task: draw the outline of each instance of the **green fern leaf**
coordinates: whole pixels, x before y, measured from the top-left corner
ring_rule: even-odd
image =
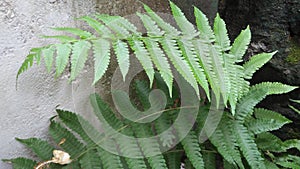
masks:
[[[189,159],[185,159],[184,162],[184,169],[195,169],[195,166],[194,168],[190,160]]]
[[[166,34],[172,36],[170,37],[175,37],[181,34],[180,33],[176,28],[175,28],[168,23],[166,22],[159,16],[148,6],[144,4],[144,8],[147,13],[151,18],[152,20],[156,22],[156,23]]]
[[[218,151],[222,156],[225,160],[234,166],[240,166],[238,167],[242,169],[244,168],[240,154],[236,146],[236,139],[234,135],[232,135],[234,128],[233,124],[233,120],[231,120],[225,113],[222,118],[218,126],[218,127],[209,139],[210,139],[211,143],[218,149]]]
[[[226,51],[230,50],[231,46],[230,47],[230,42],[227,31],[226,26],[226,25],[223,19],[220,18],[219,14],[217,14],[217,15],[214,22],[214,32],[216,40],[217,41],[215,41],[218,46],[220,46],[220,47],[223,52]]]
[[[94,59],[95,63],[94,68],[95,73],[94,78],[93,84],[95,84],[99,81],[106,71],[110,62],[110,42],[107,42],[109,41],[102,39],[98,39],[100,40],[96,40],[92,41],[93,45],[93,49]]]
[[[4,159],[1,161],[5,162],[12,163],[14,169],[30,169],[34,168],[37,164],[37,162],[30,159],[19,157],[20,158],[10,159]]]
[[[282,127],[283,125],[289,123],[286,121],[277,121],[273,119],[252,119],[250,122],[246,123],[248,130],[255,134],[259,134],[267,131],[271,131],[276,130]]]
[[[53,62],[54,52],[55,50],[53,46],[51,46],[47,48],[42,50],[43,55],[44,57],[45,63],[48,73],[51,71],[52,66]]]
[[[32,50],[31,48],[30,54],[26,56],[25,60],[24,61],[19,69],[17,74],[16,79],[18,79],[19,75],[27,70],[33,65],[35,59],[37,62],[37,64],[39,64],[41,59],[41,52],[43,48],[33,48]]]
[[[167,165],[163,155],[161,153],[160,147],[158,142],[156,140],[150,139],[140,139],[139,142],[141,149],[148,162],[152,168],[156,168],[167,169]],[[138,138],[143,138],[147,137],[152,136],[153,130],[152,132],[151,126],[146,124],[142,124],[140,125],[136,123],[132,123],[132,128],[135,134]]]
[[[282,94],[287,93],[297,88],[299,87],[297,87],[288,85],[280,83],[281,82],[264,82],[257,84],[251,87],[250,89],[251,91],[251,88],[255,88],[259,90],[259,89],[263,89],[267,91],[267,95]]]
[[[100,157],[103,167],[103,168],[108,169],[123,169],[122,163],[120,157],[120,156],[113,154],[104,150],[100,147],[97,148],[97,149],[99,157]],[[112,148],[115,147],[117,146],[112,144],[114,143],[113,142],[111,142]]]
[[[264,163],[267,169],[280,169],[277,165],[272,162],[271,162],[267,160],[265,160]]]
[[[63,123],[73,131],[77,133],[85,142],[87,146],[88,147],[92,147],[96,145],[96,142],[94,142],[100,140],[104,137],[102,136],[101,136],[99,131],[98,131],[87,121],[81,117],[81,116],[71,112],[57,109],[56,111],[57,111],[59,118]]]
[[[162,77],[166,83],[168,87],[170,95],[171,98],[172,96],[172,91],[173,77],[171,69],[167,59],[164,54],[162,50],[160,49],[157,41],[150,39],[144,39],[145,44],[147,48],[151,58],[159,71]]]
[[[144,110],[150,109],[151,105],[148,99],[149,97],[149,96],[151,89],[149,87],[148,83],[146,81],[140,80],[135,80],[134,85],[136,94],[138,98],[138,99],[142,105]]]
[[[172,131],[173,130],[167,130],[171,127],[170,115],[168,114],[172,111],[167,111],[169,112],[164,112],[158,119],[154,121],[154,128],[155,128],[157,133],[160,134],[159,139],[162,144],[163,147],[172,147],[174,145],[174,141],[176,137]]]
[[[103,168],[100,159],[99,161],[100,157],[98,154],[95,150],[90,150],[86,152],[79,161],[81,168],[92,169],[101,169]]]
[[[163,36],[164,32],[164,31],[161,30],[156,24],[148,15],[137,13],[137,14],[140,18],[142,21],[144,25],[147,30],[147,35],[150,37],[158,37]]]
[[[69,44],[57,44],[56,47],[57,51],[55,52],[57,52],[56,61],[56,77],[60,76],[62,74],[66,67],[69,61],[69,57],[71,52],[71,45]]]
[[[219,84],[219,90],[215,91],[217,92],[220,91],[223,97],[223,101],[225,105],[227,105],[228,97],[229,97],[230,89],[231,86],[229,77],[226,67],[222,66],[225,64],[223,59],[221,58],[223,57],[221,52],[218,48],[218,46],[212,45],[210,45],[209,50],[209,55],[211,58],[211,62],[213,70],[212,71],[214,83],[215,81],[219,81],[216,83]],[[217,98],[217,105],[219,105],[219,98]],[[216,93],[215,93],[216,96],[220,95]]]
[[[146,73],[149,79],[150,83],[150,87],[152,86],[154,78],[154,70],[152,62],[150,56],[149,52],[147,51],[143,42],[139,40],[135,39],[131,40],[133,41],[129,41],[130,46],[132,50],[133,50],[136,57],[138,59]]]
[[[181,167],[181,163],[182,153],[178,152],[176,152],[176,148],[173,153],[173,150],[169,150],[171,151],[164,154],[167,162],[168,168],[169,169],[180,169]]]
[[[247,128],[255,134],[258,134],[263,132],[275,130],[280,128],[284,125],[288,123],[291,123],[291,121],[280,114],[276,112],[260,108],[258,109],[254,109],[254,114],[256,118],[256,119],[253,118],[246,123]]]
[[[84,21],[91,27],[96,30],[96,31],[100,36],[104,37],[108,37],[113,34],[112,33],[107,27],[106,27],[98,21],[95,19],[88,16],[84,16],[84,17],[79,18],[79,20],[83,20]]]
[[[78,75],[83,68],[87,59],[89,50],[91,48],[91,44],[87,41],[79,41],[75,43],[74,44],[72,48],[71,63],[71,70],[70,81],[74,80]]]
[[[186,60],[190,68],[193,73],[194,77],[200,85],[205,91],[208,97],[209,95],[208,83],[204,72],[204,71],[201,67],[198,61],[197,55],[193,43],[189,41],[184,39],[181,39],[177,41],[178,43],[178,45],[182,53],[184,60]],[[199,94],[199,93],[197,89],[196,90],[198,96]],[[196,87],[192,85],[193,88],[198,88]]]
[[[203,39],[210,41],[208,42],[213,42],[215,41],[215,37],[214,33],[211,28],[209,24],[208,18],[206,16],[203,12],[196,7],[194,7],[194,14],[196,19],[196,23],[197,27],[200,32],[200,38],[203,37],[205,38]]]
[[[244,156],[251,168],[256,168],[263,169],[265,168],[263,160],[259,151],[256,144],[255,143],[252,135],[250,134],[245,126],[239,122],[235,122],[234,125],[234,129],[238,144]]]
[[[54,36],[42,36],[43,38],[48,39],[55,39],[59,40],[63,43],[68,43],[72,42],[77,41],[77,39],[69,36],[61,35],[56,35]]]
[[[245,118],[253,113],[253,110],[256,104],[257,104],[266,97],[267,93],[266,88],[258,88],[252,87],[247,94],[244,95],[239,101],[237,105],[235,116],[238,121],[242,123],[245,121]]]
[[[216,169],[216,155],[213,153],[208,152],[206,153],[207,152],[203,153],[203,158],[205,166],[205,169]]]
[[[199,144],[198,141],[196,134],[195,135],[194,131],[190,131],[186,137],[181,141],[181,143],[184,149],[189,160],[196,169],[204,169],[204,163],[203,158],[201,153],[201,149]]]
[[[241,62],[243,58],[244,54],[245,54],[249,44],[250,44],[251,36],[251,32],[249,26],[247,26],[247,28],[241,32],[237,38],[235,40],[233,44],[231,49],[230,50],[230,54],[234,55],[236,62]]]
[[[40,139],[35,138],[23,139],[16,138],[16,140],[30,148],[40,159],[44,160],[48,160],[52,158],[52,153],[54,149],[48,142]]]
[[[277,164],[281,166],[286,168],[297,169],[300,167],[300,158],[297,156],[290,155],[286,155],[286,156],[281,157],[277,159],[276,160],[276,164]]]
[[[114,48],[118,63],[123,77],[123,80],[124,82],[129,69],[129,61],[130,63],[129,56],[129,52],[127,43],[119,40],[117,40],[114,44]]]
[[[199,93],[199,89],[196,81],[192,72],[193,72],[186,61],[183,59],[182,54],[182,53],[177,45],[176,40],[168,39],[162,39],[161,42],[161,44],[166,54],[177,70],[182,76],[194,89],[196,93]],[[204,78],[206,80],[204,76],[200,77],[202,72],[198,72],[202,70],[201,69],[197,69],[197,73],[195,73],[197,76],[198,82],[204,86],[205,87],[207,87],[205,83],[205,82],[200,81],[199,77],[200,78]]]
[[[51,122],[49,129],[49,132],[52,137],[57,144],[63,139],[67,140],[62,144],[60,146],[67,152],[71,155],[71,158],[75,158],[75,157],[83,152],[85,148],[83,144],[68,130],[66,128],[62,127],[62,125],[56,122],[52,121]]]
[[[102,21],[102,22],[106,24],[107,27],[114,31],[117,36],[117,37],[122,38],[126,38],[131,35],[129,31],[125,27],[124,29],[124,25],[120,24],[120,22],[122,19],[122,17],[118,16],[102,15],[96,15],[96,17]]]
[[[186,17],[184,15],[180,8],[174,4],[174,3],[170,1],[170,5],[173,16],[177,24],[181,30],[184,36],[186,36],[188,38],[192,38],[199,35],[197,34],[199,34],[194,27],[194,25],[188,21]]]
[[[277,52],[272,52],[274,53],[263,53],[252,56],[248,62],[247,62],[243,65],[244,69],[244,78],[247,79],[251,79],[254,73],[270,60]]]
[[[80,37],[82,39],[86,39],[91,37],[92,35],[91,33],[77,28],[61,27],[57,28],[52,28],[53,30],[66,32],[71,33],[75,35]]]
[[[282,152],[286,152],[287,149],[285,148],[284,147],[283,143],[280,138],[279,138],[271,133],[267,132],[263,132],[265,133],[261,133],[256,136],[255,141],[259,149],[265,151],[274,152],[278,152],[278,153]]]

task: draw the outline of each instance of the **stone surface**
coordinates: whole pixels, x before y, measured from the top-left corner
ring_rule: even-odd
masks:
[[[54,72],[48,74],[43,66],[35,66],[31,69],[20,76],[17,91],[16,88],[16,74],[30,48],[45,45],[56,41],[40,39],[39,36],[44,35],[54,35],[54,32],[49,28],[66,26],[73,27],[84,27],[81,22],[73,20],[74,18],[93,13],[98,12],[124,16],[133,14],[141,9],[142,4],[137,1],[131,0],[88,0],[84,1],[62,0],[0,0],[0,97],[0,126],[1,130],[0,137],[0,159],[22,156],[32,157],[32,154],[23,146],[13,139],[16,137],[22,138],[39,137],[47,139],[47,133],[49,122],[49,118],[55,115],[55,108],[61,108],[80,112],[85,110],[88,103],[88,95],[96,89],[86,87],[91,86],[92,74],[87,68],[80,79],[71,84],[67,83],[67,74],[58,79],[54,79]],[[169,11],[167,0],[149,1],[144,1],[156,11],[165,12]],[[109,77],[115,69],[110,69],[111,72],[106,75],[108,83],[100,84],[99,93],[109,94],[106,89],[109,85]],[[11,165],[4,163],[0,160],[0,169],[11,169]]]
[[[258,43],[263,44],[263,48],[259,48],[258,52],[265,52],[278,50],[278,52],[268,65],[273,69],[278,72],[278,75],[283,82],[295,85],[300,85],[300,59],[299,54],[295,54],[300,48],[300,5],[300,0],[288,0],[284,1],[280,0],[225,0],[220,3],[219,7],[221,15],[225,20],[227,24],[231,38],[235,38],[239,33],[241,29],[243,29],[249,24],[252,32],[252,43],[251,50],[258,50],[253,48],[253,46],[257,47]],[[295,62],[288,61],[290,60]]]

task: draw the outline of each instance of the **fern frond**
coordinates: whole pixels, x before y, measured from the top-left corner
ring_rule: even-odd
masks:
[[[147,13],[151,18],[152,20],[156,22],[156,24],[167,34],[165,35],[170,35],[170,37],[175,37],[181,34],[180,33],[176,28],[173,27],[173,26],[166,22],[159,16],[148,6],[144,4],[144,8]]]
[[[52,153],[54,149],[48,142],[37,138],[22,139],[16,138],[16,140],[23,144],[32,150],[40,159],[44,160],[48,160],[52,158]]]
[[[92,169],[102,169],[103,167],[101,163],[100,157],[98,153],[96,153],[98,152],[94,150],[90,150],[86,152],[85,153],[82,157],[81,157],[79,161],[81,168]]]
[[[96,40],[92,41],[93,47],[93,52],[95,64],[94,67],[95,74],[94,72],[94,79],[93,84],[97,83],[99,81],[106,71],[110,62],[110,42],[104,39],[98,39],[100,40]]]
[[[49,129],[49,133],[54,140],[57,144],[60,143],[64,138],[65,142],[59,146],[63,148],[63,149],[71,155],[71,158],[73,158],[80,154],[84,151],[85,148],[83,144],[67,129],[63,127],[62,126],[62,125],[56,122],[52,121],[51,122]]]
[[[290,120],[278,113],[273,111],[260,108],[256,108],[258,109],[254,109],[254,114],[256,118],[257,119],[252,118],[251,120],[246,123],[247,128],[255,134],[258,134],[263,132],[275,130],[280,128],[284,125],[292,122]]]
[[[81,116],[71,112],[57,109],[56,111],[57,111],[59,119],[69,128],[73,131],[77,133],[85,142],[87,147],[91,147],[95,146],[96,142],[94,142],[100,140],[104,137],[102,136],[101,136],[99,131],[98,131],[87,121],[81,117]]]
[[[14,169],[30,169],[34,168],[37,164],[37,162],[30,159],[25,158],[21,157],[13,159],[3,159],[2,161],[4,162],[11,163]]]
[[[168,129],[172,128],[170,118],[171,120],[169,113],[172,111],[166,111],[168,112],[164,112],[158,119],[154,121],[154,127],[156,130],[157,134],[161,134],[159,138],[161,143],[162,143],[162,146],[167,147],[172,147],[174,145],[174,141],[176,137],[174,133],[172,131],[174,130],[168,130]]]
[[[203,39],[208,40],[210,41],[208,42],[213,42],[215,41],[215,37],[214,33],[209,24],[208,18],[206,16],[203,12],[196,7],[194,7],[194,14],[196,19],[196,23],[197,27],[200,32],[200,37],[206,37]]]
[[[219,125],[215,131],[211,136],[209,139],[214,146],[218,149],[218,151],[222,156],[225,160],[234,166],[239,166],[241,169],[244,168],[240,154],[240,153],[237,148],[237,143],[235,136],[232,134],[234,130],[234,126],[233,125],[234,121],[227,117],[227,115],[223,115],[223,116],[219,124]]]
[[[60,76],[62,74],[66,67],[69,61],[69,57],[71,53],[71,48],[73,47],[69,44],[57,44],[56,47],[57,56],[56,57],[56,77]]]
[[[186,136],[181,142],[182,145],[184,149],[189,160],[196,169],[204,169],[204,163],[203,158],[201,153],[201,149],[195,132],[194,134],[194,131],[190,131]]]
[[[198,85],[196,81],[192,72],[193,72],[186,61],[183,59],[182,54],[182,53],[177,45],[176,40],[168,39],[162,39],[161,42],[161,44],[168,57],[173,64],[174,66],[177,70],[182,76],[194,89],[196,93],[199,93]],[[198,68],[196,73],[195,73],[199,83],[202,84],[203,88],[206,88],[207,83],[200,81],[199,79],[200,73],[199,75],[200,68]],[[203,77],[206,81],[205,76],[204,78],[202,74],[202,79]],[[185,54],[186,56],[186,51]]]
[[[267,169],[280,169],[277,165],[272,162],[271,162],[267,160],[265,160],[264,163]]]
[[[271,133],[267,132],[263,132],[265,133],[258,134],[255,139],[255,141],[259,149],[265,151],[274,152],[278,152],[278,153],[282,152],[286,152],[287,149],[285,149],[283,143],[280,138],[279,138]]]
[[[281,120],[283,121],[279,121],[272,119],[252,119],[252,120],[246,123],[245,125],[247,126],[248,130],[255,134],[259,134],[267,131],[271,131],[276,130],[280,128],[284,125],[291,121],[287,121]]]
[[[47,48],[42,50],[43,58],[44,56],[45,63],[48,73],[50,72],[52,67],[54,54],[55,50],[53,46],[51,46]]]
[[[243,58],[244,54],[245,54],[249,44],[250,44],[251,36],[251,32],[249,27],[248,25],[246,29],[241,31],[241,32],[235,40],[233,44],[232,43],[232,48],[231,48],[229,53],[233,55],[235,58],[236,62],[241,62]]]
[[[244,156],[251,168],[255,168],[264,169],[265,167],[263,161],[264,161],[254,141],[253,135],[249,132],[245,126],[239,122],[235,122],[234,125],[234,129],[238,144]]]
[[[188,21],[186,17],[184,15],[180,8],[174,4],[174,3],[170,1],[170,5],[173,16],[177,24],[181,30],[183,35],[188,38],[192,38],[198,36],[199,34],[194,27],[194,25]]]
[[[173,153],[171,149],[170,152],[168,152],[164,154],[165,156],[166,162],[167,160],[168,169],[180,169],[181,167],[181,163],[182,153],[178,152],[176,152],[176,148]]]
[[[161,30],[156,24],[148,15],[137,13],[138,17],[139,16],[143,23],[147,31],[147,35],[150,37],[159,37],[163,36],[164,32],[164,31]]]
[[[80,18],[77,20],[82,20],[84,21],[90,26],[94,29],[95,29],[98,34],[103,37],[108,37],[113,34],[112,33],[107,27],[106,27],[98,21],[97,20],[93,18],[88,16],[85,16]]]
[[[16,79],[18,79],[19,75],[27,70],[31,67],[32,67],[33,64],[36,59],[37,64],[39,64],[41,59],[41,50],[42,52],[43,48],[33,48],[32,50],[31,48],[29,55],[27,55],[24,61],[19,69],[17,74]]]
[[[82,39],[86,39],[91,37],[92,35],[91,33],[77,28],[63,27],[60,27],[56,28],[52,28],[52,29],[57,31],[61,31],[73,34],[80,37]]]
[[[162,77],[166,83],[168,87],[169,91],[170,97],[172,97],[172,93],[173,75],[170,66],[170,65],[162,50],[160,49],[157,41],[150,39],[144,39],[145,44],[147,48],[151,58],[159,71]]]
[[[75,43],[74,44],[72,48],[71,63],[71,70],[70,81],[74,80],[78,75],[83,68],[87,59],[89,50],[90,50],[91,46],[90,42],[86,41],[79,41]]]
[[[216,169],[216,154],[214,153],[207,152],[203,153],[203,158],[205,166],[205,169]]]
[[[267,93],[268,93],[265,88],[260,88],[252,87],[239,101],[237,105],[235,116],[239,122],[240,121],[242,124],[247,116],[252,114],[253,112],[254,107],[262,100],[266,97]]]
[[[100,147],[97,148],[97,149],[99,157],[100,157],[103,167],[103,168],[108,169],[123,169],[123,166],[121,161],[120,156],[113,154],[104,150]],[[113,142],[112,145],[114,147],[117,145],[113,145]]]
[[[130,46],[131,48],[134,52],[137,59],[138,59],[146,73],[149,79],[150,83],[150,87],[152,86],[154,78],[154,70],[153,66],[152,61],[150,58],[150,54],[149,53],[145,47],[144,43],[142,41],[135,39],[131,40],[133,41],[129,41]]]
[[[211,57],[212,71],[213,71],[212,74],[214,78],[213,79],[217,81],[218,87],[223,97],[223,101],[225,105],[227,105],[228,95],[230,91],[230,81],[226,67],[222,66],[226,63],[224,63],[224,59],[220,58],[222,57],[222,54],[218,46],[214,45],[210,45],[209,48],[209,56]],[[219,105],[219,99],[221,98],[216,98],[217,100],[217,105]],[[220,94],[216,93],[215,93],[216,97]],[[217,90],[216,92],[218,92]]]
[[[220,46],[221,51],[225,52],[226,51],[230,50],[231,46],[230,47],[230,42],[227,31],[226,26],[226,25],[223,19],[220,18],[219,14],[217,14],[217,15],[214,22],[214,27],[215,41],[218,46]]]
[[[104,14],[102,15],[96,15],[96,17],[102,21],[102,22],[106,24],[105,25],[117,35],[117,37],[122,38],[126,38],[131,35],[130,34],[129,30],[128,30],[121,25],[120,26],[119,21],[123,18],[119,16],[112,16]]]
[[[124,82],[129,69],[130,60],[129,55],[129,51],[127,43],[120,40],[117,40],[114,44],[114,49],[117,59],[119,67],[123,77],[123,80]]]
[[[244,78],[247,79],[251,79],[254,73],[270,60],[277,52],[276,51],[272,53],[263,53],[252,56],[248,62],[247,62],[243,65],[244,69]]]
[[[277,159],[276,160],[276,164],[277,164],[281,166],[286,168],[297,169],[300,167],[300,158],[297,156],[290,155],[286,155],[286,156],[281,157]]]
[[[182,52],[182,57],[183,55],[184,60],[186,60],[196,80],[205,91],[208,96],[209,96],[208,87],[208,83],[204,73],[204,70],[201,68],[199,63],[197,59],[197,56],[193,43],[188,40],[184,39],[181,39],[177,41],[179,47]],[[199,95],[199,94],[198,90],[194,90],[198,93],[196,94]]]
[[[135,134],[139,138],[139,144],[143,153],[151,167],[154,168],[156,168],[167,169],[167,165],[163,155],[161,153],[160,147],[158,142],[156,140],[152,139],[148,139],[147,137],[152,136],[152,133],[151,126],[146,124],[136,125],[138,124],[132,124],[133,130]]]
[[[258,84],[257,84],[253,86],[251,86],[250,90],[254,88],[259,89],[257,90],[262,89],[263,89],[267,91],[267,95],[282,94],[287,93],[299,87],[293,86],[292,86],[280,83],[281,82],[263,82]]]

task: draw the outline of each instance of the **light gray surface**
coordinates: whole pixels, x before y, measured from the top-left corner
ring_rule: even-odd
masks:
[[[30,48],[40,46],[50,42],[39,38],[40,35],[54,33],[48,28],[56,26],[77,26],[73,19],[75,17],[94,12],[95,8],[95,1],[90,0],[77,2],[70,0],[0,0],[0,115],[0,159],[7,158],[13,158],[19,156],[28,156],[30,153],[19,143],[14,140],[15,137],[23,138],[34,137],[41,137],[45,139],[48,127],[49,118],[55,114],[55,107],[60,104],[62,108],[73,110],[74,108],[72,97],[72,86],[67,83],[65,79],[59,79],[55,80],[52,75],[46,73],[45,68],[36,66],[20,76],[18,83],[18,91],[15,87],[16,79],[15,79],[17,71]],[[0,169],[9,169],[11,166],[0,161]]]

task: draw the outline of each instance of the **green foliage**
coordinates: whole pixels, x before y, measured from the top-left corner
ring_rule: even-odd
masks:
[[[30,53],[25,60],[18,72],[17,77],[22,73],[32,66],[35,59],[39,64],[42,54],[48,71],[50,71],[55,60],[56,76],[60,76],[70,63],[70,81],[74,80],[80,74],[91,52],[94,59],[94,79],[93,84],[96,84],[103,76],[107,70],[112,56],[116,56],[124,81],[130,67],[130,52],[132,51],[134,55],[141,64],[149,79],[151,87],[153,82],[155,68],[159,71],[169,90],[169,94],[172,95],[172,86],[174,77],[172,67],[191,85],[198,95],[200,95],[198,84],[203,88],[209,100],[211,99],[210,88],[211,88],[218,104],[222,98],[225,105],[231,107],[231,113],[234,114],[237,102],[248,90],[249,83],[245,80],[252,77],[253,73],[266,63],[276,53],[265,53],[254,56],[241,67],[240,63],[250,41],[251,35],[249,27],[242,31],[240,35],[235,39],[231,46],[225,23],[218,14],[215,19],[213,29],[209,25],[208,19],[200,10],[195,7],[195,15],[197,27],[188,21],[181,10],[174,3],[170,2],[171,11],[174,18],[179,29],[165,21],[148,7],[144,4],[145,14],[137,13],[143,25],[146,29],[147,33],[146,35],[139,32],[135,24],[120,16],[101,15],[87,16],[78,19],[85,22],[96,32],[90,32],[76,28],[54,28],[54,30],[68,34],[69,35],[43,36],[46,38],[53,38],[61,41],[61,43],[53,44],[43,47],[32,49]]]
[[[95,74],[93,84],[97,83],[105,73],[109,65],[113,50],[117,60],[124,80],[130,67],[130,51],[132,51],[143,67],[151,83],[144,81],[138,81],[134,84],[140,106],[150,117],[155,112],[146,110],[151,109],[151,87],[160,89],[166,96],[166,109],[156,120],[146,123],[141,123],[122,118],[106,103],[97,94],[90,96],[95,115],[100,123],[103,131],[98,131],[93,125],[78,114],[62,110],[57,110],[58,116],[51,119],[49,132],[56,145],[52,146],[45,141],[36,138],[22,139],[16,139],[28,147],[43,161],[51,159],[53,147],[58,147],[71,155],[72,163],[65,166],[56,165],[52,168],[101,168],[116,169],[120,168],[141,169],[151,168],[156,169],[162,169],[166,168],[175,169],[184,164],[185,168],[216,168],[216,160],[223,160],[222,167],[226,169],[237,168],[299,168],[299,158],[288,153],[291,148],[300,149],[300,141],[295,139],[282,141],[270,132],[278,129],[292,121],[276,112],[254,107],[268,95],[286,93],[292,91],[295,87],[275,82],[264,82],[251,86],[247,80],[252,78],[254,73],[272,58],[276,52],[259,54],[252,57],[248,62],[241,64],[243,56],[250,42],[251,36],[249,27],[242,31],[232,44],[229,39],[225,23],[218,14],[215,19],[213,29],[209,25],[208,20],[202,12],[195,7],[196,28],[186,18],[182,12],[174,3],[170,2],[172,13],[179,30],[166,22],[145,5],[146,14],[138,14],[148,34],[143,36],[131,22],[121,16],[97,15],[90,17],[86,16],[78,19],[85,22],[97,32],[93,33],[76,28],[55,28],[55,30],[73,34],[75,36],[45,36],[45,38],[53,38],[62,41],[60,43],[32,49],[19,70],[16,78],[34,64],[35,60],[39,65],[42,55],[49,72],[55,59],[56,76],[61,75],[70,61],[71,72],[70,81],[74,80],[82,70],[91,50],[93,54]],[[215,130],[204,143],[199,143],[199,135],[201,130],[205,129],[205,122],[209,115],[216,116],[207,108],[211,103],[199,108],[197,119],[193,119],[187,114],[181,117],[185,125],[174,123],[182,107],[177,107],[181,94],[174,84],[174,72],[170,67],[174,67],[199,96],[198,84],[203,88],[209,101],[216,100],[217,105],[215,109],[223,102],[227,109],[221,112],[221,120],[216,126]],[[13,163],[14,168],[33,168],[37,163],[24,157],[4,161]],[[165,133],[153,140],[139,139],[154,136]],[[142,113],[131,106],[129,113]],[[118,133],[135,138],[130,140],[125,137],[119,137]],[[130,101],[128,97],[119,97],[123,102]],[[175,146],[174,141],[178,137],[183,139]],[[163,133],[167,128],[172,128],[171,132]],[[160,152],[166,147],[171,149],[165,152]],[[195,125],[190,124],[191,120],[196,120]]]

